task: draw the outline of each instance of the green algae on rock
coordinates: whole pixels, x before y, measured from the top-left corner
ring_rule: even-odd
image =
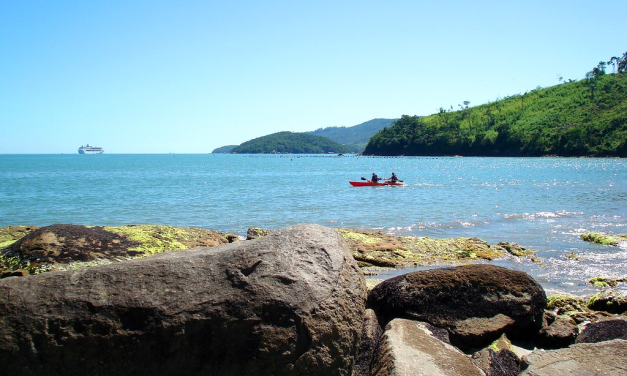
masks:
[[[547,298],[547,309],[551,311],[555,315],[559,317],[564,316],[574,321],[580,328],[591,322],[593,323],[601,320],[605,320],[612,317],[613,312],[609,311],[602,296],[599,300],[595,295],[586,297],[574,296],[566,294],[553,294]],[[600,301],[595,303],[596,299]]]
[[[610,235],[602,233],[585,233],[580,236],[582,240],[603,245],[608,245],[615,246],[619,243],[623,241],[627,241],[627,234],[622,234]]]
[[[363,230],[339,229],[352,251],[354,257],[361,267],[379,266],[396,268],[435,265],[453,265],[482,260],[490,260],[505,257],[508,253],[518,257],[535,257],[535,252],[526,249],[515,243],[503,242],[493,245],[475,237],[469,238],[451,238],[439,239],[424,237],[397,237],[379,232]]]
[[[7,247],[14,243],[29,233],[39,228],[38,227],[32,226],[7,226],[5,227],[0,227],[0,249]]]
[[[10,276],[24,274],[37,274],[45,271],[74,269],[153,255],[159,253],[186,249],[198,246],[215,246],[229,242],[228,235],[214,230],[156,225],[134,225],[114,227],[88,226],[65,224],[55,224],[30,231],[19,239],[0,249],[0,276]]]
[[[618,278],[614,279],[605,277],[596,277],[586,281],[596,287],[604,287],[602,288],[611,287],[616,287],[619,283],[623,282],[627,282],[627,277]]]
[[[588,310],[585,299],[581,297],[574,296],[566,294],[554,294],[547,297],[547,309],[556,311],[557,314],[567,314],[570,312],[587,312]]]
[[[158,225],[126,225],[128,226],[110,227],[103,227],[107,231],[125,236],[130,240],[141,244],[128,250],[136,253],[136,257],[145,257],[159,253],[187,249],[199,246],[207,246],[212,247],[229,242],[227,235],[218,231],[199,228],[178,227]]]
[[[615,290],[604,290],[594,295],[588,300],[587,304],[588,308],[597,311],[604,311],[609,313],[620,314],[627,312],[627,297]]]

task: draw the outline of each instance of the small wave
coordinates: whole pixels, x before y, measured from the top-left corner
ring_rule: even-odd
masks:
[[[582,212],[557,211],[559,212],[546,212],[528,213],[524,213],[506,214],[503,216],[507,219],[531,219],[544,218],[548,219],[553,218],[564,218],[564,217],[581,215],[585,214]]]

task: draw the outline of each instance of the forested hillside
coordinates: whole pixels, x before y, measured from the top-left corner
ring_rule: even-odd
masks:
[[[548,155],[571,156],[627,156],[627,64],[627,52],[622,59],[614,58],[606,63],[602,62],[586,75],[586,79],[579,81],[569,81],[553,87],[533,90],[524,94],[510,96],[495,102],[470,108],[464,107],[458,111],[450,112],[440,109],[440,113],[422,118],[406,115],[371,138],[363,154],[371,155],[455,155],[478,156],[539,156]],[[605,74],[609,64],[614,64],[615,74]]]
[[[314,131],[307,133],[328,138],[348,147],[353,152],[359,153],[363,151],[368,141],[372,136],[385,127],[388,126],[397,119],[375,119],[350,127],[334,127],[320,128]]]
[[[305,133],[281,132],[261,137],[245,142],[231,150],[232,153],[247,154],[256,154],[261,153],[265,154],[276,153],[305,154],[338,153],[344,153],[349,151],[346,147],[330,139]]]
[[[236,147],[238,145],[226,145],[228,146],[224,146],[217,148],[212,151],[212,153],[220,154],[231,153],[232,149]]]

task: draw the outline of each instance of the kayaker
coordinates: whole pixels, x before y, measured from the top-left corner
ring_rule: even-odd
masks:
[[[388,179],[386,180],[388,180],[392,183],[395,183],[400,180],[398,178],[394,172],[392,172],[392,176]]]
[[[380,178],[373,172],[371,179],[371,182],[376,183],[377,183],[382,179]]]

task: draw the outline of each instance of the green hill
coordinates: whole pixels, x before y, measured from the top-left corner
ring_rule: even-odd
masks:
[[[618,74],[605,74],[603,62],[589,74],[585,80],[570,82],[543,89],[537,89],[522,95],[514,95],[496,102],[452,112],[443,111],[427,117],[405,116],[373,136],[367,145],[364,154],[373,155],[453,155],[476,156],[543,156],[548,155],[571,156],[627,156],[627,75],[625,71],[627,64],[619,65]]]
[[[228,146],[223,146],[215,149],[211,152],[217,154],[221,153],[225,154],[226,153],[231,153],[232,149],[236,147],[238,145],[226,145]]]
[[[328,138],[348,147],[353,152],[359,153],[363,151],[369,139],[376,133],[398,119],[374,119],[355,126],[349,127],[334,127],[320,128],[314,131],[307,133]]]
[[[348,148],[334,141],[327,138],[304,133],[282,132],[269,135],[253,139],[233,148],[231,152],[242,154],[267,154],[276,153],[299,154],[343,153],[349,152]]]

